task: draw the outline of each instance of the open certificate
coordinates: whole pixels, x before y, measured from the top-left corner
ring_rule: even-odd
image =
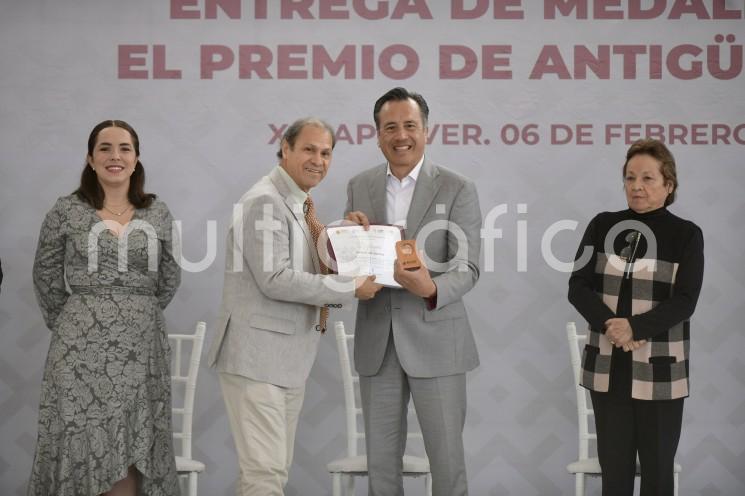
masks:
[[[396,251],[395,246],[397,241],[402,239],[400,226],[384,225],[372,225],[366,232],[362,226],[356,225],[353,226],[344,226],[328,227],[327,232],[336,261],[338,274],[348,276],[375,275],[377,283],[390,287],[401,287],[393,278]]]

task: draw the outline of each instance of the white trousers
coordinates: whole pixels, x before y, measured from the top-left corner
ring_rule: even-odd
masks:
[[[302,406],[305,388],[285,388],[227,373],[219,373],[220,383],[227,412],[237,451],[240,473],[236,494],[240,496],[284,496],[283,489],[287,481],[289,468],[292,462],[295,435],[300,411]]]

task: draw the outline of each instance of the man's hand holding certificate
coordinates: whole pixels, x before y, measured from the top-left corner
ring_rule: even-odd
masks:
[[[376,276],[375,282],[385,286],[401,288],[401,286],[394,278],[394,263],[397,257],[396,252],[396,242],[401,240],[401,228],[397,226],[383,225],[370,225],[367,229],[362,225],[347,225],[348,226],[327,227],[327,233],[336,258],[337,272],[341,275],[353,276],[372,275]]]
[[[429,300],[428,305],[436,305],[437,286],[432,279],[426,266],[418,256],[414,240],[401,240],[401,230],[400,226],[378,225],[371,225],[366,215],[362,212],[354,211],[347,215],[346,219],[358,225],[331,228],[327,229],[330,241],[336,255],[338,273],[355,276],[373,274],[377,277],[375,282],[391,287],[405,289],[412,293]],[[350,229],[346,234],[343,229]],[[333,242],[337,238],[337,245]],[[338,250],[342,250],[342,255]]]

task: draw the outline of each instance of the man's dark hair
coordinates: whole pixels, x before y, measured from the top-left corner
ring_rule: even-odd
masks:
[[[402,87],[397,87],[390,90],[383,95],[375,102],[374,109],[374,120],[376,125],[376,129],[380,129],[379,115],[382,107],[387,101],[404,101],[411,99],[415,101],[419,107],[423,127],[427,128],[428,124],[429,108],[424,98],[421,94],[410,91]]]

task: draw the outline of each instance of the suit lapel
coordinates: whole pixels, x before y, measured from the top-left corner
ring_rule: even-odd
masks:
[[[406,239],[413,239],[420,228],[425,214],[429,208],[440,186],[437,169],[434,165],[428,162],[425,158],[420,172],[417,179],[412,199],[407,216],[407,227],[405,231]]]
[[[305,221],[303,209],[296,210],[296,206],[291,199],[290,191],[277,169],[274,169],[269,176],[276,189],[282,197],[284,203],[291,215],[294,221],[303,233],[305,240],[313,261],[313,264],[317,272],[320,272],[320,265],[317,251],[307,223]],[[292,246],[293,241],[291,238],[290,242]]]
[[[372,183],[370,186],[369,193],[373,211],[373,218],[376,223],[383,223],[387,222],[386,209],[386,178],[387,164],[381,164],[377,169],[373,177]]]

